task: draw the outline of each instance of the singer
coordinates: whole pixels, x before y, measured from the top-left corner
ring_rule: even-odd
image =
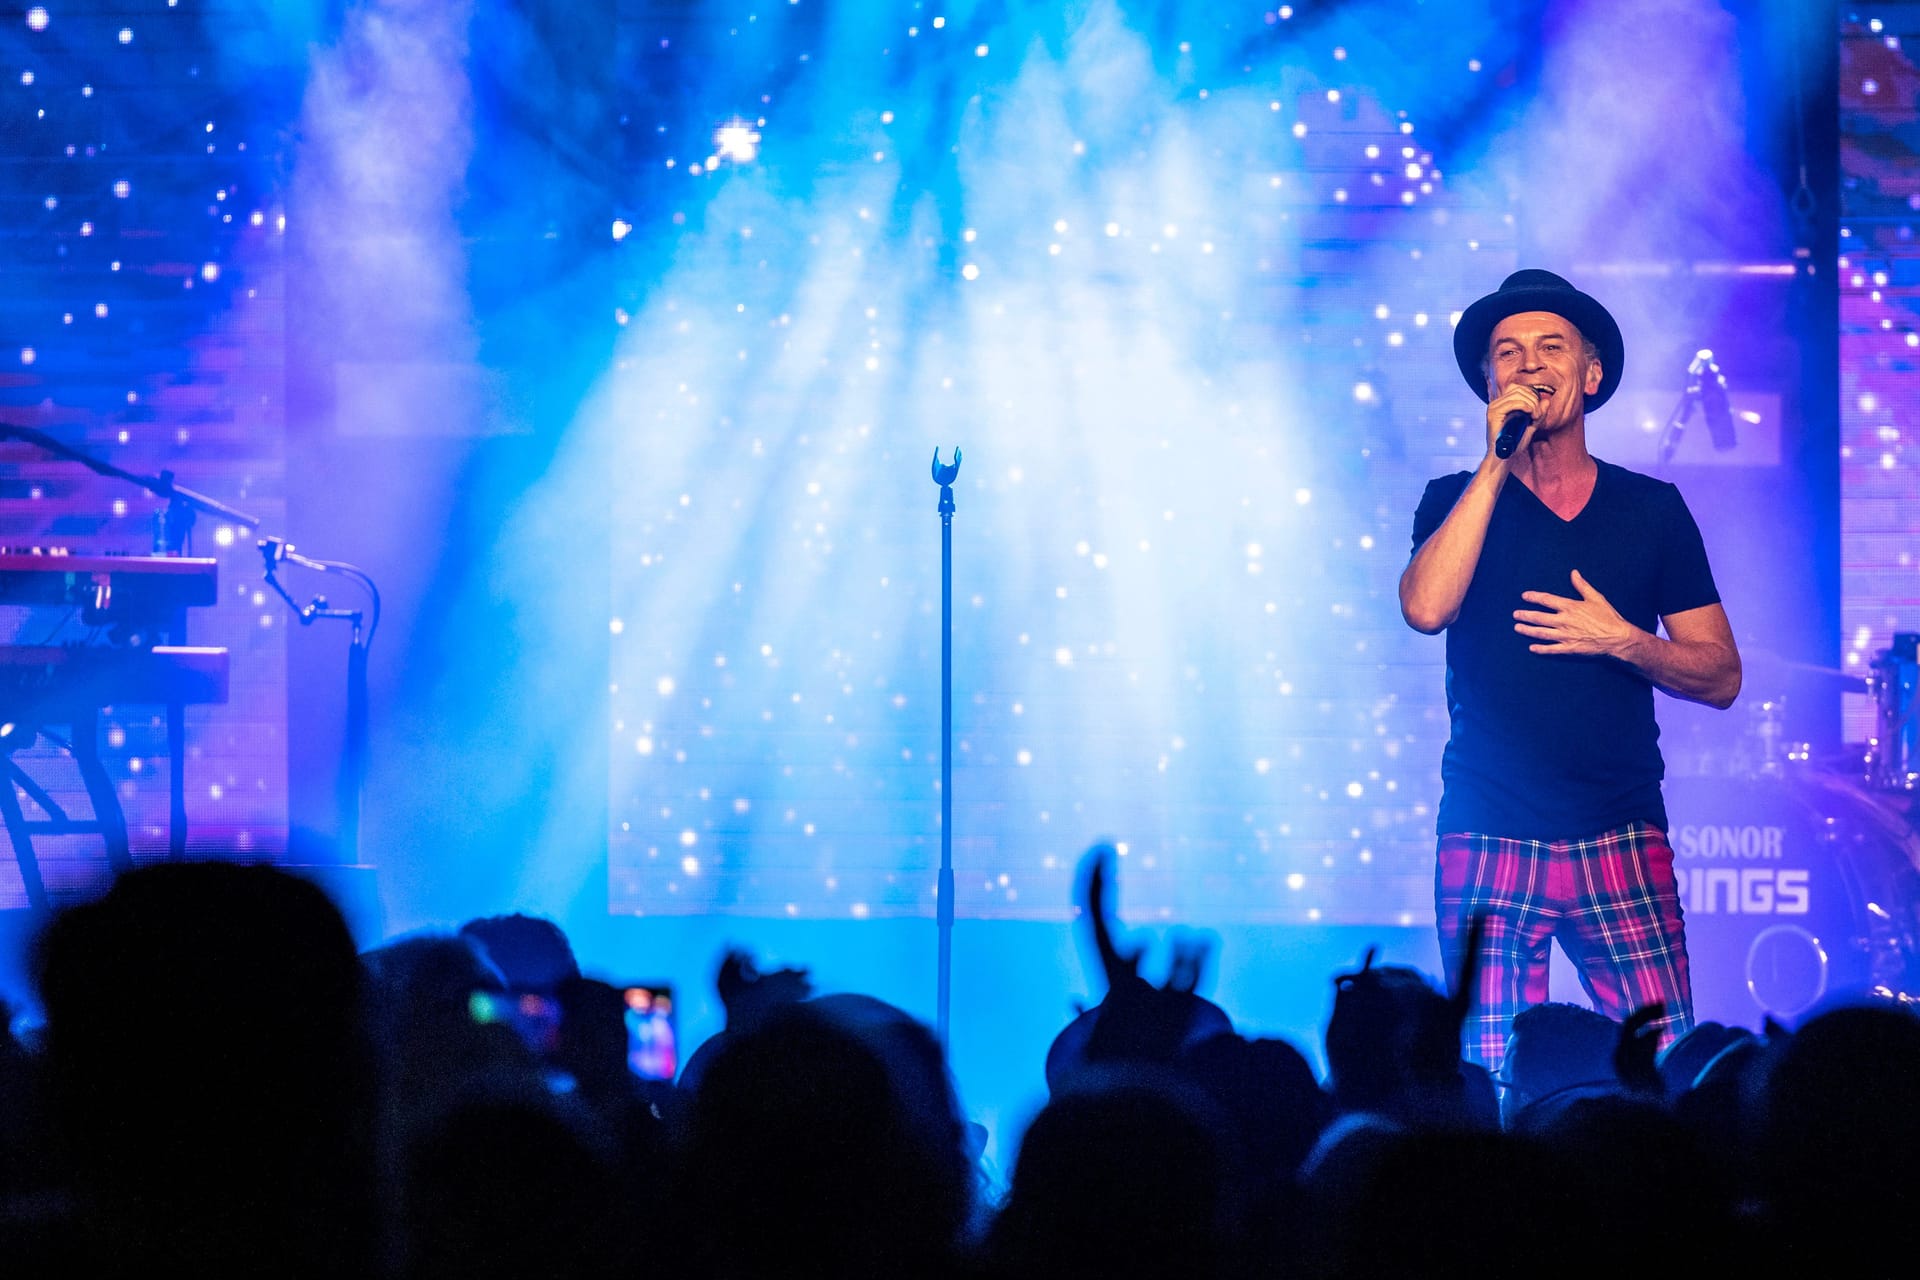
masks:
[[[1398,588],[1405,622],[1423,634],[1445,633],[1451,734],[1443,756],[1436,885],[1436,921],[1449,982],[1457,980],[1469,920],[1488,916],[1465,1054],[1493,1069],[1500,1065],[1513,1016],[1546,998],[1550,940],[1558,936],[1596,1007],[1616,1020],[1656,1000],[1666,1007],[1659,1029],[1665,1044],[1692,1026],[1688,960],[1662,795],[1653,690],[1726,709],[1741,688],[1741,663],[1696,523],[1675,486],[1593,458],[1586,445],[1585,416],[1606,402],[1621,382],[1625,345],[1615,320],[1599,302],[1547,270],[1522,270],[1466,309],[1454,333],[1455,358],[1464,378],[1486,406],[1487,453],[1476,469],[1430,481],[1414,516],[1413,555]]]

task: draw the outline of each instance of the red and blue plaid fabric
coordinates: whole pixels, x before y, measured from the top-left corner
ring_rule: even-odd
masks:
[[[1584,839],[1546,842],[1463,833],[1440,836],[1436,877],[1436,912],[1442,955],[1450,986],[1458,982],[1469,923],[1477,913],[1488,917],[1473,1002],[1464,1036],[1464,1055],[1496,1071],[1502,1061],[1512,1020],[1522,1009],[1547,1000],[1550,941],[1557,936],[1596,1008],[1616,1021],[1657,1000],[1666,1004],[1667,1014],[1658,1024],[1663,1047],[1693,1026],[1688,960],[1671,849],[1663,832],[1647,823],[1635,823]]]

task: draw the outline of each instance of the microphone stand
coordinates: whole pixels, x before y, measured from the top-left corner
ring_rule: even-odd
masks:
[[[1689,381],[1661,431],[1656,469],[1656,475],[1668,467],[1678,447],[1686,425],[1696,411],[1701,407],[1704,391],[1704,379],[1710,370],[1717,379],[1720,373],[1710,350],[1702,349],[1696,353],[1687,370]],[[1724,396],[1724,379],[1719,380]]]
[[[949,1048],[951,981],[951,958],[955,884],[952,860],[952,572],[951,526],[955,505],[951,486],[961,465],[961,451],[957,446],[952,464],[943,467],[935,450],[931,468],[933,481],[940,486],[938,510],[942,525],[942,700],[941,861],[937,886],[937,975],[936,1030],[943,1052]]]
[[[346,726],[342,770],[337,793],[341,819],[341,861],[348,866],[360,864],[360,825],[369,756],[367,657],[380,620],[381,602],[377,586],[369,574],[350,564],[304,556],[284,539],[264,538],[257,544],[263,559],[265,583],[286,603],[304,627],[318,620],[346,621],[350,626],[347,674]],[[278,579],[277,570],[283,563],[349,578],[368,594],[371,604],[370,618],[357,609],[334,608],[324,595],[315,595],[307,605],[300,605]]]

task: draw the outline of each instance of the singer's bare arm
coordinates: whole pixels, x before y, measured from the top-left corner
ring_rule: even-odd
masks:
[[[1508,413],[1517,410],[1533,415],[1540,403],[1532,388],[1517,384],[1492,400],[1487,409],[1487,453],[1455,505],[1438,529],[1417,550],[1398,584],[1403,619],[1417,631],[1433,635],[1447,628],[1457,617],[1476,568],[1496,500],[1510,474],[1511,460],[1498,458],[1493,448]],[[1535,433],[1531,424],[1520,440],[1523,452]]]
[[[1626,622],[1607,600],[1576,569],[1571,578],[1579,598],[1527,591],[1522,598],[1536,608],[1515,610],[1516,631],[1535,640],[1530,650],[1544,654],[1601,654],[1623,662],[1673,696],[1724,709],[1732,705],[1742,686],[1742,665],[1724,608],[1718,603],[1661,617],[1666,639]]]
[[[1478,563],[1497,498],[1510,473],[1507,463],[1488,454],[1441,525],[1417,549],[1399,581],[1399,599],[1404,620],[1414,629],[1425,634],[1437,634],[1456,620]]]

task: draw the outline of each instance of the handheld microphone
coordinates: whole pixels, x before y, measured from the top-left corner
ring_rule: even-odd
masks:
[[[1514,409],[1507,414],[1503,427],[1496,439],[1494,447],[1495,456],[1502,459],[1510,458],[1516,450],[1522,437],[1533,421],[1533,417],[1524,410]]]

